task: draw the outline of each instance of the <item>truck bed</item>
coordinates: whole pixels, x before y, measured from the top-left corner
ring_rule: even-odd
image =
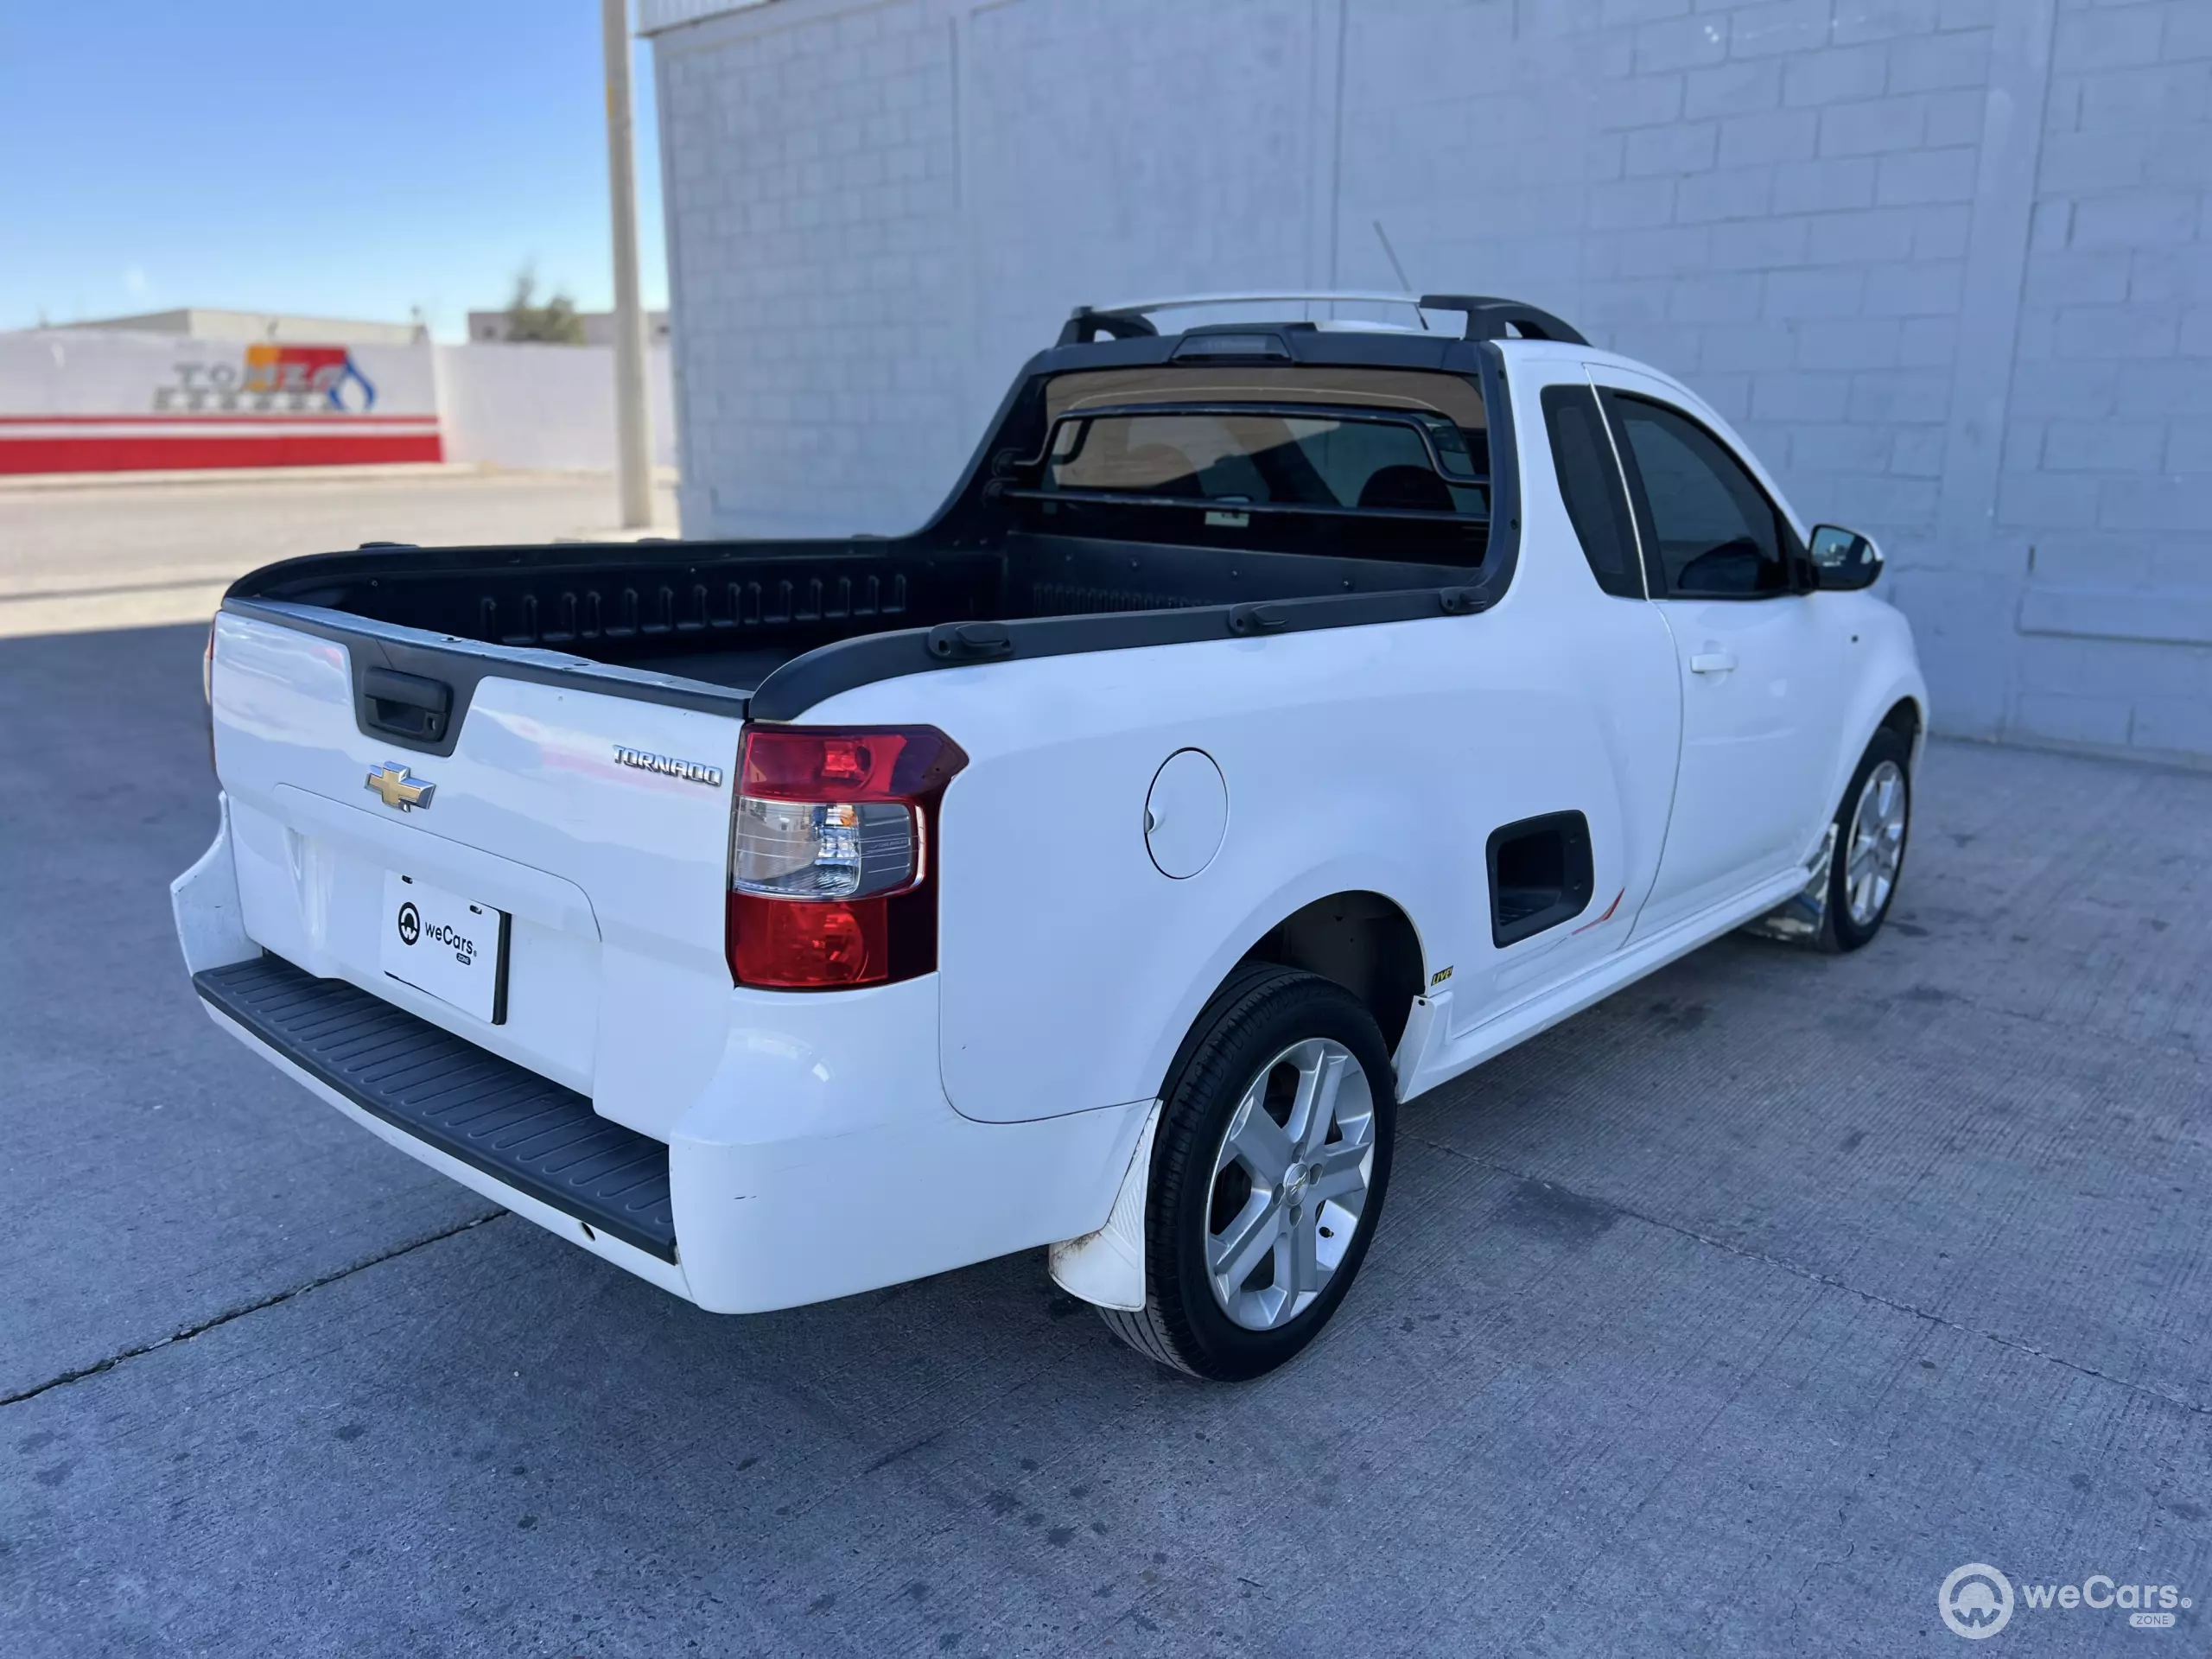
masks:
[[[1249,332],[1184,345],[1156,338],[1060,346],[1027,365],[947,502],[927,526],[906,537],[425,549],[384,544],[270,565],[235,584],[226,601],[287,626],[363,644],[354,664],[402,677],[394,723],[368,719],[372,692],[361,683],[365,729],[403,730],[408,696],[451,696],[456,720],[468,685],[488,675],[586,679],[591,689],[785,721],[857,683],[969,663],[1417,619],[1484,608],[1506,588],[1517,542],[1517,483],[1502,380],[1491,346],[1436,336],[1328,334],[1287,325],[1259,341]]]
[[[541,650],[749,692],[784,664],[818,648],[869,635],[968,622],[1011,622],[1436,588],[1468,580],[1464,565],[1234,547],[1135,542],[1014,531],[983,547],[931,537],[792,542],[711,541],[426,550],[384,546],[274,564],[232,588],[232,599],[278,601],[493,646]]]

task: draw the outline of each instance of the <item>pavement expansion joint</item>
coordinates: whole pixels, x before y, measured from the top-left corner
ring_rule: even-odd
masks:
[[[20,1389],[0,1395],[0,1408],[22,1402],[56,1389],[110,1371],[125,1362],[186,1341],[242,1318],[276,1306],[505,1217],[508,1211],[496,1211],[416,1238],[322,1275],[226,1310],[206,1319],[148,1343],[133,1346]]]

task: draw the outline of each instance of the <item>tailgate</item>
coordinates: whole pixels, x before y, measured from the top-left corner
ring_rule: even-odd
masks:
[[[723,1048],[731,985],[723,945],[731,799],[744,705],[741,696],[539,652],[508,652],[318,611],[233,601],[217,621],[211,691],[219,774],[229,799],[243,922],[255,942],[318,976],[344,980],[589,1097],[599,1115],[662,1139],[712,1072]],[[402,737],[443,694],[449,709],[436,740]],[[454,944],[451,961],[415,953],[424,932]]]

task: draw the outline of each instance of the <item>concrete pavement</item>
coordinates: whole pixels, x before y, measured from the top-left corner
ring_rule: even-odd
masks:
[[[1189,1384],[1122,1351],[1026,1255],[846,1302],[736,1321],[700,1314],[429,1175],[273,1076],[198,1014],[168,936],[163,887],[213,830],[193,627],[0,643],[0,1167],[16,1203],[0,1253],[0,1651],[45,1654],[1287,1653],[1877,1655],[1969,1652],[1936,1619],[1936,1584],[1969,1560],[2028,1581],[2172,1582],[2196,1602],[2172,1632],[2130,1630],[2120,1613],[2020,1608],[1990,1653],[2202,1653],[2212,1573],[2212,778],[1955,744],[1932,749],[1898,912],[1882,940],[1844,959],[1726,939],[1408,1109],[1389,1214],[1338,1325],[1296,1365],[1242,1389]]]

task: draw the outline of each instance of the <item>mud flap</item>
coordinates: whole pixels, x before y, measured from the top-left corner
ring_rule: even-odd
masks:
[[[1831,822],[1815,855],[1808,866],[1806,885],[1780,906],[1743,926],[1740,931],[1752,935],[1790,943],[1812,944],[1820,938],[1825,922],[1832,863],[1837,838],[1837,827]]]
[[[1048,1245],[1048,1267],[1053,1281],[1066,1293],[1100,1306],[1131,1312],[1141,1311],[1146,1305],[1145,1228],[1151,1155],[1164,1103],[1154,1101],[1105,1225],[1077,1238]]]

